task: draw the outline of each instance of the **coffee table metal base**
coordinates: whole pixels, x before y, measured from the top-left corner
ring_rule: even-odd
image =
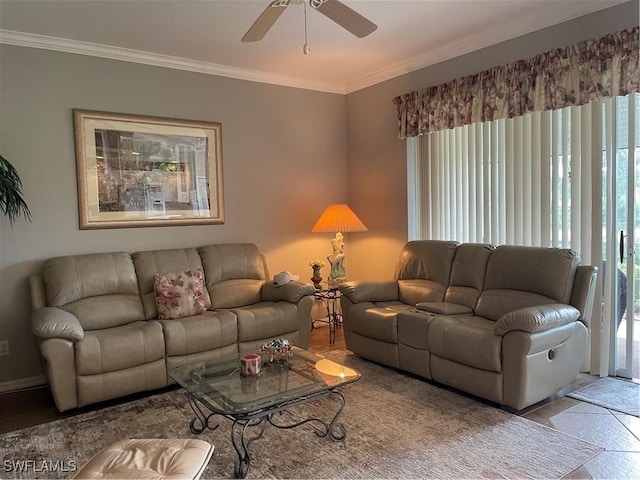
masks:
[[[302,397],[281,403],[272,407],[245,414],[230,415],[213,412],[209,413],[205,404],[189,393],[188,402],[195,414],[195,418],[190,423],[190,431],[198,435],[207,429],[214,430],[218,428],[220,424],[212,425],[211,418],[218,416],[224,416],[233,422],[231,432],[232,442],[238,457],[234,472],[236,478],[245,478],[248,472],[251,460],[251,444],[263,436],[267,423],[279,429],[291,429],[309,423],[313,423],[315,427],[315,433],[320,437],[328,437],[333,441],[343,441],[346,437],[346,427],[338,421],[345,406],[345,399],[342,393],[336,390],[329,390],[315,394]],[[339,400],[340,406],[334,417],[328,422],[316,417],[311,417],[289,424],[283,424],[279,422],[284,412],[296,406],[326,397],[334,397]]]

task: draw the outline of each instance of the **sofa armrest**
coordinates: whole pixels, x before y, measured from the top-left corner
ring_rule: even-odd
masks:
[[[576,271],[571,298],[569,303],[581,312],[580,320],[588,327],[590,322],[593,308],[598,268],[593,266],[579,265]]]
[[[388,301],[395,301],[399,298],[397,281],[356,281],[343,283],[338,287],[343,295],[347,296],[352,303]]]
[[[497,335],[503,336],[510,331],[518,330],[532,333],[541,332],[552,328],[570,323],[578,320],[580,316],[579,310],[569,305],[557,303],[557,304],[540,305],[524,308],[510,312],[501,316],[496,323],[494,328]]]
[[[262,299],[266,301],[286,301],[292,303],[296,303],[305,296],[314,294],[315,290],[312,284],[298,281],[293,281],[281,286],[276,286],[271,283],[266,283],[262,289]]]
[[[43,307],[47,306],[45,289],[42,276],[41,274],[32,274],[28,279],[30,290],[31,306],[32,310],[36,310]]]
[[[84,331],[79,321],[74,315],[59,308],[51,307],[43,307],[33,312],[31,316],[32,326],[32,332],[37,336],[44,339],[51,338],[61,338],[76,342],[84,338]]]

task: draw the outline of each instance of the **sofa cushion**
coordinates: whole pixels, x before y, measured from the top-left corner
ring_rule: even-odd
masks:
[[[445,301],[449,303],[454,303],[466,306],[472,309],[475,308],[479,295],[483,288],[488,261],[495,247],[488,244],[479,244],[468,243],[458,246],[452,265],[450,281],[445,296]]]
[[[534,293],[525,291],[504,289],[495,289],[482,292],[476,308],[476,314],[480,315],[491,320],[496,321],[501,317],[506,314],[513,311],[537,305],[545,305],[555,303],[551,298]]]
[[[91,330],[107,328],[124,325],[133,321],[139,321],[144,319],[144,315],[143,306],[139,295],[104,295],[85,298],[65,305],[60,308],[75,316],[85,330]]]
[[[50,259],[45,262],[42,275],[48,306],[59,307],[76,316],[84,330],[89,330],[113,327],[144,319],[141,300],[139,296],[135,269],[131,258],[127,253],[117,252],[58,257]]]
[[[213,300],[212,309],[240,307],[261,301],[260,292],[262,287],[267,280],[268,274],[265,260],[255,244],[220,244],[200,247],[198,251],[201,257],[208,289]]]
[[[212,309],[226,309],[246,306],[260,302],[262,288],[265,284],[265,280],[249,279],[233,279],[212,284],[208,282],[208,290],[212,299]]]
[[[521,290],[539,294],[553,299],[561,303],[569,302],[576,270],[580,260],[576,252],[568,249],[503,245],[496,248],[489,259],[484,290],[501,289]]]
[[[422,279],[413,279],[409,280],[398,280],[399,300],[403,303],[414,306],[418,303],[427,302],[441,302],[444,298],[446,287],[447,286],[434,281]]]
[[[488,262],[484,289],[479,298],[475,313],[494,320],[511,311],[536,305],[556,303],[569,303],[578,264],[580,259],[574,251],[567,249],[502,245],[496,248],[491,255]]]
[[[207,281],[214,283],[226,280],[241,278],[248,278],[262,280],[266,280],[267,276],[265,261],[255,244],[218,244],[205,246],[198,248],[198,252],[201,256]]]
[[[424,241],[409,241],[403,248],[400,255],[399,261],[396,267],[395,278],[399,280],[414,279],[428,279],[443,285],[448,285],[450,276],[452,263],[459,242],[450,241],[426,240]]]
[[[158,319],[176,319],[200,314],[206,311],[207,308],[205,298],[204,275],[202,269],[196,269],[187,271],[167,273],[159,273],[154,275],[154,285],[156,304],[158,315]]]
[[[117,294],[137,294],[138,292],[135,270],[130,256],[122,251],[113,253],[105,253],[69,256],[53,258],[46,261],[43,268],[43,277],[49,306],[61,306],[80,299],[95,296]]]
[[[297,306],[288,302],[261,302],[256,304],[243,307],[235,308],[231,310],[237,317],[238,327],[238,342],[250,342],[256,340],[268,339],[299,330]]]
[[[77,375],[92,375],[121,370],[146,364],[164,358],[165,352],[165,344],[161,325],[155,321],[138,321],[121,326],[105,329],[86,332],[84,338],[75,344]]]
[[[398,285],[397,281],[367,281],[353,282],[344,282],[339,285],[339,290],[353,303],[369,301],[398,301]]]
[[[474,316],[461,316],[457,317],[437,316],[429,323],[428,348],[431,353],[443,358],[472,367],[495,372],[501,372],[501,346],[502,338],[494,333],[495,323],[482,317]]]
[[[160,320],[164,334],[167,356],[173,356],[188,355],[220,348],[237,342],[237,323],[236,316],[230,311],[208,311],[200,315],[170,320]]]
[[[167,273],[203,269],[201,260],[196,250],[192,248],[185,249],[172,249],[136,252],[132,256],[137,276],[140,293],[143,302],[145,319],[154,319],[158,318],[158,314],[154,286],[154,275],[161,273]],[[205,290],[205,299],[206,307],[209,308],[211,304],[208,292]]]

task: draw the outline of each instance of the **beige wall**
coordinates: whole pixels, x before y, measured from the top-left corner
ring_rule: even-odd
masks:
[[[552,49],[566,46],[581,41],[600,37],[612,32],[639,25],[639,1],[635,0],[625,4],[567,22],[410,73],[348,95],[347,100],[349,179],[349,203],[369,228],[367,234],[352,234],[349,246],[349,259],[350,271],[356,279],[367,277],[380,280],[391,278],[401,247],[407,240],[407,204],[406,155],[405,140],[397,140],[397,123],[396,108],[391,102],[396,96],[477,72],[515,60],[529,58]]]
[[[327,204],[347,201],[346,100],[344,96],[276,86],[70,54],[10,46],[0,46],[0,151],[20,172],[34,223],[18,222],[12,230],[5,218],[0,218],[0,339],[9,339],[11,356],[0,358],[0,383],[41,375],[41,371],[34,338],[29,329],[28,275],[38,270],[44,259],[59,255],[122,250],[127,251],[194,246],[225,242],[255,242],[267,256],[272,273],[286,269],[308,278],[312,273],[307,261],[330,253],[329,235],[309,232]],[[90,109],[222,122],[226,225],[81,231],[78,227],[76,180],[72,108]]]
[[[394,96],[511,61],[638,24],[638,1],[632,2],[426,68],[345,96],[270,85],[109,60],[13,46],[0,45],[0,152],[17,166],[24,182],[26,198],[33,213],[33,223],[18,222],[12,230],[5,218],[0,218],[0,339],[10,340],[11,356],[0,358],[0,388],[41,374],[35,341],[29,329],[28,275],[38,270],[46,258],[59,255],[109,251],[184,247],[223,242],[255,242],[268,257],[272,273],[286,269],[305,277],[310,273],[307,261],[330,254],[329,234],[310,234],[311,227],[328,203],[348,202],[369,228],[369,232],[348,234],[349,277],[353,279],[390,279],[400,248],[407,239],[405,142],[396,138],[396,107],[390,102]],[[227,223],[219,226],[206,226],[79,231],[71,108],[90,109],[222,122],[223,130],[224,181]]]

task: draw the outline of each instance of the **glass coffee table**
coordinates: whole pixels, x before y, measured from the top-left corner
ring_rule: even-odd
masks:
[[[221,416],[232,421],[231,438],[239,460],[234,471],[237,478],[245,478],[250,465],[252,443],[261,437],[268,423],[278,428],[290,429],[310,422],[316,427],[315,432],[319,437],[328,437],[333,441],[343,441],[346,436],[346,427],[338,421],[345,404],[345,398],[338,388],[361,379],[361,374],[355,370],[296,347],[292,347],[293,356],[270,361],[268,356],[262,355],[263,370],[259,376],[245,377],[240,374],[240,356],[217,360],[202,361],[178,367],[169,372],[170,377],[187,391],[189,404],[196,416],[190,423],[190,430],[197,435],[207,429],[215,430],[220,425],[211,423],[212,417]],[[325,397],[336,397],[339,401],[339,409],[329,421],[314,417],[310,417],[291,423],[283,423],[285,410]]]

